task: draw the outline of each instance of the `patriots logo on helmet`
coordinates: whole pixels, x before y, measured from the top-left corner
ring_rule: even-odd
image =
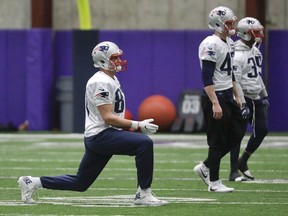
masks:
[[[109,46],[106,46],[102,45],[104,46],[100,46],[96,48],[96,51],[100,51],[105,53],[106,54],[109,49]]]
[[[226,11],[222,10],[218,10],[217,13],[217,15],[221,16],[219,17],[224,17],[226,15]]]
[[[255,23],[255,21],[251,20],[246,20],[247,24],[250,25]]]
[[[226,11],[224,10],[216,10],[212,12],[212,17],[213,15],[214,14],[220,16],[222,18],[226,15]]]

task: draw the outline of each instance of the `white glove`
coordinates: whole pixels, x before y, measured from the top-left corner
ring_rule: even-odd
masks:
[[[140,121],[132,121],[132,123],[131,128],[136,129],[134,130],[140,129],[142,133],[147,134],[151,134],[156,133],[159,127],[158,125],[150,123],[154,121],[154,119],[145,119],[145,120],[138,122]]]

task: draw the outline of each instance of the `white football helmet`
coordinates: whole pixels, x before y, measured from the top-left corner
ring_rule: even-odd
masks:
[[[241,38],[246,41],[251,41],[249,40],[253,39],[257,42],[260,43],[264,37],[264,32],[263,34],[264,28],[258,20],[254,18],[250,17],[245,17],[239,21],[238,26],[237,24],[238,30],[237,35]]]
[[[123,55],[123,51],[114,43],[109,41],[104,41],[95,46],[95,47],[92,52],[92,56],[94,64],[94,67],[99,68],[101,68],[107,70],[117,71],[117,72],[121,71],[125,71],[127,68],[127,61],[125,60],[121,60],[121,56]],[[119,57],[119,60],[113,62],[109,59],[113,56],[115,56]]]
[[[231,9],[227,7],[221,6],[215,8],[209,13],[208,20],[209,25],[208,23],[209,28],[213,29],[216,31],[220,33],[223,33],[223,31],[225,28],[229,29],[229,35],[234,35],[236,32],[236,27],[237,17],[236,17]],[[228,27],[227,25],[229,21],[230,25]]]

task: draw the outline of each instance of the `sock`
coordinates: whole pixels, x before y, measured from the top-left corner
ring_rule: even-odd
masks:
[[[35,185],[38,187],[36,188],[43,188],[41,181],[39,177],[31,177],[31,179],[34,183],[35,181]]]
[[[209,166],[210,176],[210,181],[215,181],[219,180],[219,176],[220,162],[222,157],[221,150],[216,148],[209,148],[208,155]]]
[[[242,162],[240,163],[247,163],[247,162],[251,155],[251,153],[250,153],[245,150],[239,160],[240,161]]]
[[[207,157],[204,162],[203,160],[203,164],[208,168],[209,168],[209,162]]]
[[[230,154],[230,173],[238,172],[238,162],[240,149],[240,145],[239,145],[235,146],[235,147],[231,149]]]

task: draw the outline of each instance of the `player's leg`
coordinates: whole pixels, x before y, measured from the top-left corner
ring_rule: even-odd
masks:
[[[102,171],[114,153],[106,151],[101,151],[101,148],[99,148],[104,142],[109,143],[114,141],[109,137],[103,140],[103,136],[106,132],[104,131],[97,135],[85,138],[84,142],[85,146],[85,153],[83,156],[76,175],[71,175],[49,176],[44,176],[40,177],[43,188],[58,190],[62,190],[83,191],[87,190],[99,175]]]
[[[231,149],[230,154],[230,168],[229,181],[235,181],[237,182],[246,180],[246,179],[242,177],[240,173],[238,171],[238,162],[240,150],[240,145],[236,145],[235,147]]]
[[[203,163],[201,163],[194,167],[194,172],[201,177],[205,184],[209,184],[210,180],[214,181],[219,179],[219,170],[221,158],[221,153],[225,144],[224,129],[224,124],[225,120],[221,119],[222,120],[215,120],[213,117],[212,104],[208,97],[203,95],[201,98],[202,111],[203,111],[206,128],[207,139],[207,143],[209,147],[208,150],[208,156]],[[224,102],[221,107],[227,107]],[[207,171],[209,171],[209,175],[206,175]],[[206,178],[209,177],[209,180]]]
[[[159,199],[152,194],[151,187],[153,176],[154,154],[153,146],[153,142],[147,135],[140,133],[118,130],[112,129],[108,129],[104,135],[103,133],[103,140],[106,140],[105,136],[109,137],[113,137],[113,142],[105,143],[105,142],[100,146],[96,146],[97,150],[103,152],[101,153],[109,152],[115,155],[124,155],[135,156],[135,159],[137,171],[137,186],[138,186],[134,201],[135,206],[136,205],[155,206],[164,205],[168,202]]]
[[[57,190],[65,190],[78,191],[82,192],[86,191],[99,175],[102,171],[112,156],[113,155],[107,155],[95,154],[90,151],[86,149],[86,151],[83,157],[79,166],[78,171],[76,175],[71,175],[49,176],[44,176],[40,177],[43,188]]]
[[[200,164],[203,168],[199,170],[204,171],[204,165],[207,170],[209,166],[209,177],[210,179],[208,183],[208,191],[213,192],[230,192],[234,190],[233,188],[229,188],[222,184],[221,180],[219,178],[219,174],[220,164],[222,156],[223,151],[227,148],[225,136],[226,125],[227,123],[227,119],[229,115],[229,111],[225,101],[219,100],[223,113],[222,119],[218,120],[214,119],[213,117],[212,104],[208,98],[202,95],[202,108],[204,115],[206,126],[207,142],[209,147],[208,152],[208,159],[205,160],[205,163],[208,163],[207,166],[204,164]],[[200,172],[197,172],[199,165],[194,168],[194,172],[200,176],[206,184],[205,180],[199,174]],[[204,174],[201,171],[202,176]]]
[[[143,188],[149,188],[151,185],[153,176],[154,154],[153,146],[153,142],[150,137],[144,134],[140,133],[121,130],[108,129],[103,133],[101,134],[102,138],[101,137],[102,141],[97,144],[93,146],[93,151],[101,152],[101,154],[126,155],[131,156],[135,156],[135,160],[136,164],[138,179],[138,184]],[[110,140],[109,143],[105,140]]]
[[[252,135],[250,137],[246,147],[245,150],[242,155],[239,159],[239,169],[246,177],[250,179],[254,179],[254,177],[250,172],[247,163],[250,157],[258,148],[261,144],[263,140],[268,133],[268,122],[267,107],[264,106],[266,105],[263,105],[261,100],[257,100],[253,101],[253,106],[255,110],[254,113],[252,122],[254,126],[254,131]]]
[[[268,133],[268,120],[267,107],[260,102],[262,101],[259,101],[255,102],[255,120],[254,128],[255,126],[254,133],[255,134],[252,134],[248,142],[246,149],[246,151],[252,154],[256,151],[261,144],[263,140]]]
[[[231,116],[231,120],[230,120],[228,128],[229,128],[227,137],[230,151],[230,171],[229,180],[232,181],[243,181],[247,180],[243,177],[242,177],[238,170],[238,160],[240,151],[241,143],[242,140],[245,134],[248,121],[243,119],[238,105],[236,103],[232,103],[234,104],[231,104],[231,111],[232,109]]]
[[[217,120],[215,119],[211,116],[210,122],[208,123],[209,125],[209,129],[207,132],[208,143],[209,147],[208,156],[208,160],[209,164],[208,165],[210,169],[210,181],[215,181],[220,179],[219,176],[220,163],[222,158],[229,150],[227,143],[227,137],[229,133],[229,122],[231,118],[231,110],[229,106],[225,100],[223,100],[219,99],[220,105],[222,109],[223,115],[221,119]],[[212,107],[211,105],[211,109],[212,111]]]
[[[101,172],[111,157],[113,155],[99,155],[93,154],[90,150],[86,148],[85,153],[80,164],[78,171],[76,175],[70,175],[48,176],[37,177],[25,176],[21,176],[18,181],[21,188],[21,192],[22,200],[26,203],[34,203],[32,196],[35,191],[40,188],[59,190],[84,191],[88,189],[89,187],[95,180]]]

